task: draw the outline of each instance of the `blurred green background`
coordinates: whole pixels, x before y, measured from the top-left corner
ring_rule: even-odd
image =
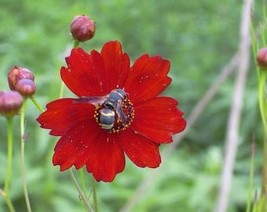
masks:
[[[58,97],[60,85],[59,70],[64,63],[64,57],[72,45],[69,29],[69,23],[76,14],[85,14],[90,16],[96,21],[97,29],[94,39],[82,45],[86,50],[99,49],[107,40],[118,40],[122,42],[124,50],[129,53],[132,61],[145,52],[152,55],[159,54],[171,60],[172,66],[170,74],[174,81],[165,94],[175,97],[179,102],[186,118],[201,97],[218,76],[221,70],[238,48],[240,15],[242,0],[170,0],[166,1],[106,0],[91,1],[85,0],[74,1],[66,0],[62,1],[46,0],[37,1],[31,0],[0,0],[0,90],[8,90],[6,75],[11,66],[16,65],[29,68],[35,73],[37,88],[36,97],[43,106],[48,102]],[[231,100],[234,78],[230,77],[204,111],[185,138],[167,160],[163,158],[162,169],[155,177],[151,187],[143,193],[141,197],[131,210],[141,212],[149,211],[158,212],[178,211],[185,212],[200,212],[213,211],[216,202],[224,153],[224,144],[227,121]],[[60,173],[57,167],[52,166],[51,159],[57,138],[49,136],[47,130],[40,129],[35,120],[39,113],[29,101],[27,107],[26,131],[29,137],[26,143],[26,159],[28,187],[33,210],[39,212],[73,212],[84,211],[76,190],[67,172]],[[240,143],[234,171],[234,177],[231,191],[229,211],[244,211],[247,197],[251,142],[256,141],[257,152],[255,165],[256,173],[256,189],[259,185],[261,150],[261,127],[257,103],[257,82],[254,64],[252,60],[246,89],[242,119]],[[114,182],[97,184],[100,211],[119,211],[132,197],[137,187],[147,175],[156,174],[156,170],[136,168],[129,160],[125,171],[117,176]],[[15,123],[15,143],[13,173],[11,185],[11,196],[18,212],[26,211],[22,190],[19,145],[19,120],[17,116]],[[6,159],[6,121],[0,116],[0,187],[3,188]],[[7,211],[3,198],[0,197],[0,211]],[[90,176],[85,174],[89,194],[90,192]]]

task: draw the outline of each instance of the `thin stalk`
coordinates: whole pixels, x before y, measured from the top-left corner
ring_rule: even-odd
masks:
[[[263,7],[262,8],[263,24],[264,25],[266,25],[266,17],[267,19],[266,14],[266,6],[263,5],[267,4],[265,2],[265,0],[263,0],[262,3]],[[264,46],[266,45],[266,37],[265,30],[263,30],[261,34],[261,38]]]
[[[262,71],[260,74],[259,80],[258,93],[259,105],[261,118],[263,123],[264,131],[263,150],[263,161],[262,180],[262,196],[264,199],[264,208],[266,208],[267,206],[267,124],[266,107],[265,88],[266,77],[266,73]]]
[[[13,117],[7,117],[7,155],[7,165],[5,181],[4,190],[4,194],[7,205],[10,212],[15,212],[14,206],[13,205],[9,196],[9,190],[11,177],[12,171],[12,158],[13,140]]]
[[[84,169],[81,169],[79,173],[80,175],[81,186],[83,190],[83,191],[87,197],[86,193],[86,189],[85,176]]]
[[[265,111],[265,88],[266,74],[262,71],[261,71],[259,79],[258,92],[258,97],[260,113],[263,124],[264,130],[264,138],[266,134],[267,136],[267,123]]]
[[[64,95],[64,90],[65,86],[63,81],[62,80],[60,87],[59,99],[60,97],[61,99]]]
[[[20,123],[20,129],[21,133],[20,137],[21,141],[21,159],[22,177],[22,181],[24,194],[27,210],[28,212],[32,212],[28,193],[27,185],[26,176],[25,155],[25,140],[24,138],[25,128],[24,124],[25,120],[25,108],[26,100],[23,105],[21,110]]]
[[[80,196],[80,197],[82,200],[87,210],[88,211],[93,212],[93,210],[90,205],[80,186],[72,170],[73,169],[69,169],[69,173],[74,184]]]
[[[80,42],[81,41],[75,40],[74,40],[73,44],[73,48],[77,48],[79,46]]]
[[[263,158],[263,163],[262,184],[263,193],[265,197],[265,202],[267,205],[267,145],[266,136],[265,134],[264,143]]]
[[[255,143],[253,142],[251,146],[251,155],[250,166],[249,179],[248,194],[247,203],[246,212],[250,212],[251,210],[252,197],[253,191],[254,174],[254,170],[255,156]]]
[[[30,98],[36,107],[40,112],[44,112],[44,110],[37,100],[36,100],[34,96],[30,97]]]
[[[98,212],[97,195],[96,188],[96,182],[94,178],[92,176],[92,186],[93,200],[95,212]]]

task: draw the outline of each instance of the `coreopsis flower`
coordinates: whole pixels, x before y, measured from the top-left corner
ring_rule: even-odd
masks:
[[[77,169],[86,166],[87,171],[92,174],[97,181],[113,181],[116,174],[122,172],[125,166],[125,154],[136,166],[155,168],[159,166],[161,162],[159,150],[159,145],[172,142],[172,136],[184,130],[186,122],[181,111],[177,108],[178,102],[170,97],[157,96],[171,83],[171,78],[167,75],[170,68],[170,62],[158,56],[141,55],[130,67],[130,58],[123,51],[120,43],[116,41],[110,41],[105,44],[100,52],[94,50],[89,53],[80,48],[72,50],[70,56],[66,58],[67,67],[61,67],[61,77],[65,84],[77,97],[59,99],[49,103],[46,110],[37,119],[42,128],[50,129],[50,135],[61,136],[55,147],[52,161],[54,165],[59,165],[61,172],[73,166]]]

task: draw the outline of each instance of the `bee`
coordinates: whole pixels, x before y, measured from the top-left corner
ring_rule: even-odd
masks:
[[[113,125],[114,127],[115,119],[115,114],[114,110],[112,110],[107,108],[103,108],[99,110],[100,115],[99,118],[99,124],[101,127],[102,128],[108,130],[112,129]]]
[[[115,89],[111,91],[111,92],[107,97],[103,104],[104,107],[115,111],[119,118],[121,119],[122,123],[126,123],[127,121],[126,115],[125,114],[121,106],[121,104],[124,98],[126,98],[127,94],[126,93],[123,89]]]
[[[127,118],[123,110],[121,105],[123,101],[127,96],[126,92],[122,89],[114,89],[107,95],[100,97],[82,97],[77,101],[87,102],[101,108],[98,112],[99,113],[99,117],[98,121],[101,128],[108,130],[112,129],[116,120],[116,114],[123,124],[127,124]]]

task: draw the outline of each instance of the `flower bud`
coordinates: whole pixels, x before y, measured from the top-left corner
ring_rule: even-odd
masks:
[[[258,66],[262,69],[267,69],[267,48],[262,48],[258,51],[257,56],[257,60]]]
[[[12,116],[17,114],[20,110],[22,106],[23,102],[23,97],[16,91],[0,91],[0,115],[7,116]]]
[[[83,15],[78,15],[80,16],[75,16],[70,25],[70,31],[74,39],[78,41],[82,42],[86,41],[90,39],[94,36],[95,30],[95,23],[90,17]]]
[[[16,85],[15,90],[19,92],[22,96],[26,97],[30,97],[31,96],[35,93],[36,87],[34,81],[30,79],[22,79],[18,81]]]
[[[28,69],[16,66],[13,66],[8,73],[8,80],[9,86],[11,90],[16,90],[16,84],[17,84],[19,80],[24,79],[29,79],[33,81],[34,81],[34,77],[33,73],[29,70]]]

